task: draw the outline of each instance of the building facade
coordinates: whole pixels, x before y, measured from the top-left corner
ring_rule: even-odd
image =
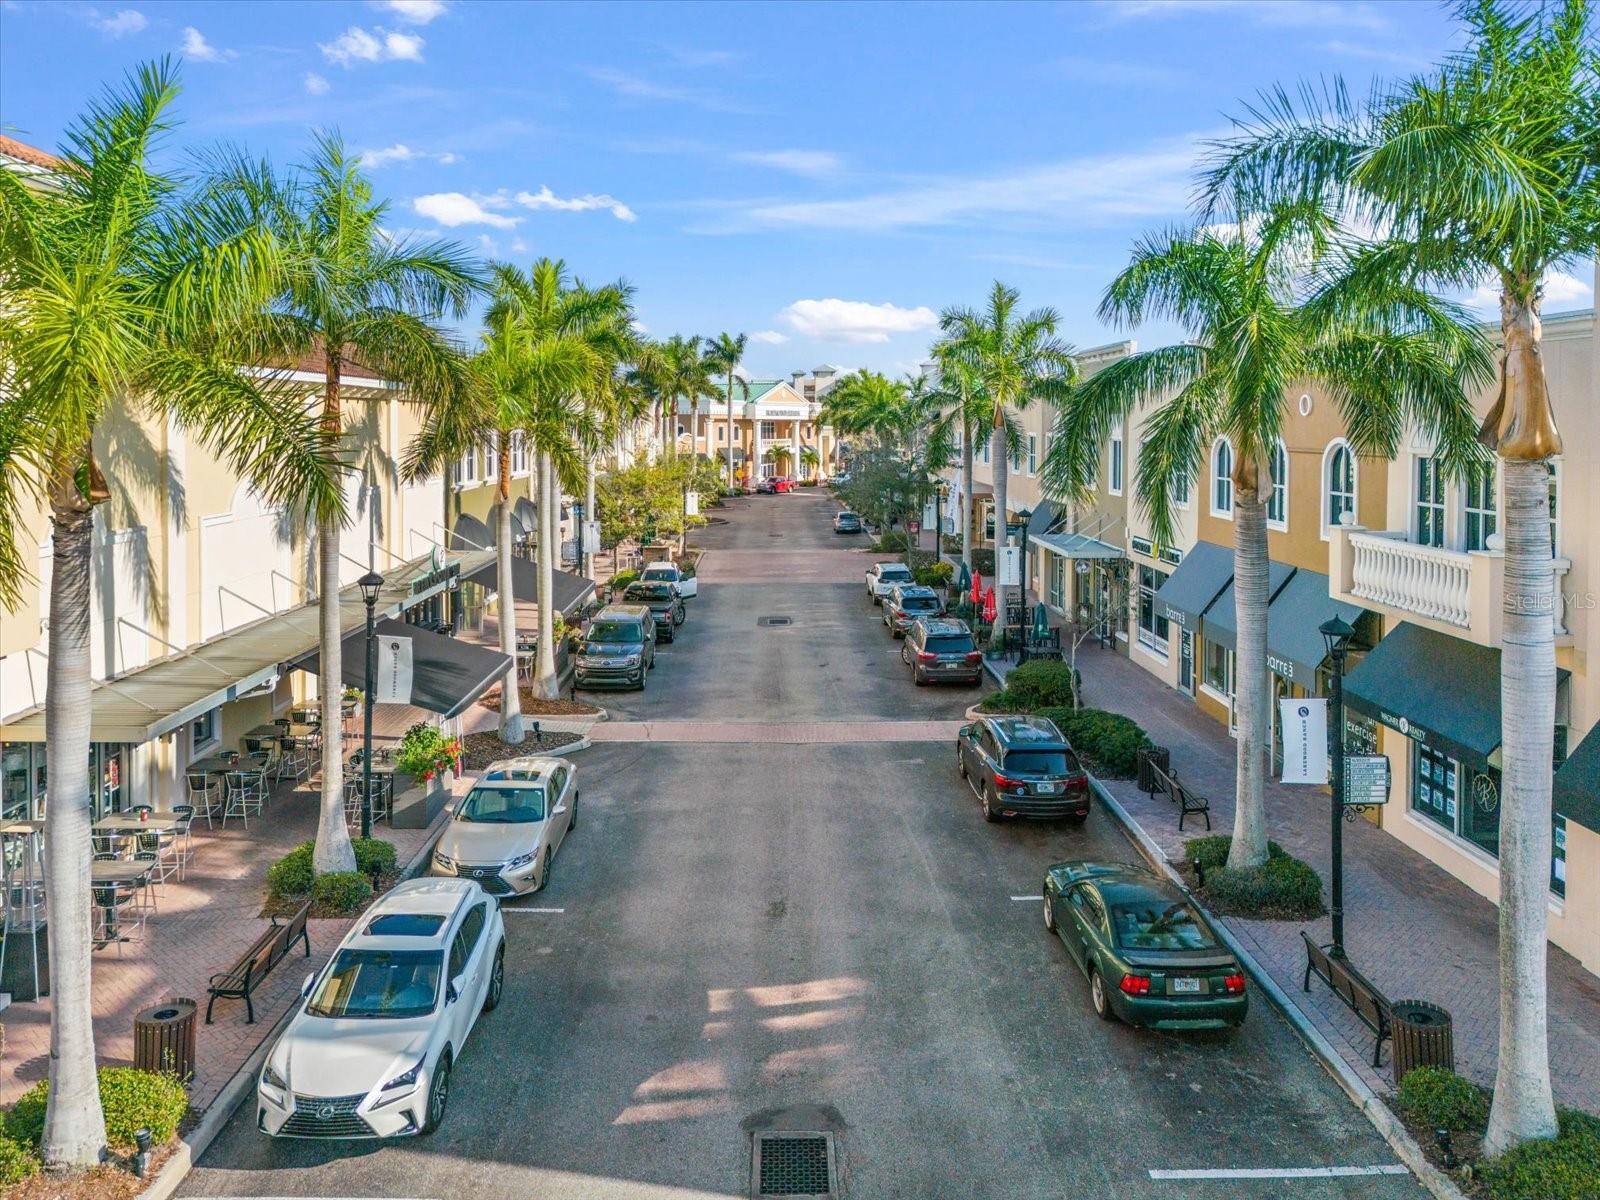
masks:
[[[840,450],[832,428],[819,421],[822,400],[837,378],[837,368],[821,366],[809,377],[797,371],[791,380],[749,380],[734,389],[732,441],[735,484],[750,489],[762,478],[827,479],[834,471]],[[727,462],[729,444],[728,401],[720,393],[715,399],[703,399],[693,408],[684,403],[675,422],[678,453],[699,453],[719,464]]]

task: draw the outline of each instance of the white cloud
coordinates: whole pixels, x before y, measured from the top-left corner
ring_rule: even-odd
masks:
[[[357,62],[372,62],[404,60],[421,62],[424,41],[420,36],[376,27],[370,31],[358,26],[353,26],[330,43],[317,43],[328,62],[347,67]]]
[[[938,315],[929,307],[903,308],[891,303],[875,304],[867,302],[829,298],[797,300],[779,314],[793,330],[804,336],[858,343],[884,343],[895,335],[919,332],[935,328]]]
[[[419,214],[447,227],[477,224],[503,229],[514,229],[524,218],[500,214],[490,209],[506,206],[504,196],[471,196],[458,192],[443,192],[417,197],[413,202],[413,209]]]
[[[1553,270],[1546,274],[1542,282],[1542,302],[1544,306],[1570,306],[1577,302],[1593,301],[1593,288],[1583,280],[1565,271]],[[1466,299],[1467,306],[1491,314],[1499,314],[1501,290],[1497,282],[1486,282],[1475,289]]]
[[[140,32],[148,26],[148,19],[141,11],[129,9],[120,10],[110,15],[103,14],[98,10],[90,7],[87,11],[87,18],[92,26],[106,36],[115,39]]]
[[[445,0],[372,0],[374,7],[388,11],[398,19],[408,24],[425,25],[446,13],[449,7]]]
[[[827,151],[791,149],[771,151],[750,151],[737,153],[733,156],[736,161],[761,166],[765,166],[799,175],[817,177],[835,174],[842,169],[843,163],[838,155]]]
[[[745,110],[715,94],[701,89],[662,84],[622,71],[610,68],[592,68],[587,73],[591,79],[609,88],[619,95],[630,99],[691,104],[710,111],[725,112],[741,112]]]
[[[369,170],[375,170],[394,163],[406,163],[416,161],[432,161],[442,165],[449,165],[457,161],[456,156],[448,152],[435,154],[415,149],[404,143],[397,143],[389,147],[362,150],[359,155],[362,166]]]
[[[519,190],[515,197],[517,203],[530,210],[549,209],[574,212],[600,210],[610,211],[616,219],[626,222],[634,222],[638,217],[629,207],[608,194],[586,194],[569,198],[562,198],[555,195],[548,186],[543,186],[537,194]]]
[[[529,252],[531,247],[527,242],[519,238],[511,240],[510,248],[513,253],[521,254]]]
[[[1351,3],[1337,3],[1332,0],[1101,0],[1099,8],[1118,21],[1200,14],[1221,14],[1232,20],[1243,20],[1262,26],[1301,28],[1345,27],[1375,32],[1388,30],[1392,23],[1371,5]]]
[[[326,78],[314,72],[307,72],[304,77],[303,84],[306,92],[313,95],[324,95],[330,90],[330,84]]]
[[[706,68],[731,65],[739,61],[743,55],[730,51],[714,49],[701,49],[667,46],[663,50],[679,65],[691,68]]]
[[[196,27],[186,26],[183,32],[183,40],[180,52],[187,59],[206,62],[220,62],[237,58],[237,50],[220,50],[210,44]]]
[[[759,344],[772,345],[782,345],[790,339],[786,335],[776,330],[764,330],[750,334],[750,340]]]

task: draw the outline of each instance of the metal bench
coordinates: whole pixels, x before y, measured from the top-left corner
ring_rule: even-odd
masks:
[[[1207,831],[1211,830],[1208,799],[1194,792],[1178,780],[1176,771],[1164,771],[1154,763],[1150,764],[1152,787],[1149,793],[1153,796],[1156,792],[1163,792],[1180,806],[1179,832],[1183,830],[1187,816],[1196,815],[1204,819]]]
[[[1391,1008],[1389,1000],[1344,958],[1329,954],[1331,947],[1318,945],[1302,930],[1301,936],[1307,950],[1307,963],[1302,990],[1309,991],[1313,973],[1327,983],[1334,992],[1376,1036],[1372,1064],[1374,1068],[1380,1067],[1383,1042],[1391,1040]]]
[[[212,1011],[216,998],[239,998],[245,1000],[247,1011],[247,1023],[254,1023],[252,993],[259,984],[281,960],[296,941],[304,942],[305,956],[310,957],[311,951],[306,924],[310,906],[307,901],[290,919],[287,925],[280,925],[275,917],[270,925],[227,971],[213,975],[208,986],[209,996],[205,1023],[212,1024]]]

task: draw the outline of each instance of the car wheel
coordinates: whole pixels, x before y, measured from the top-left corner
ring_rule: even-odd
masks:
[[[968,772],[964,757],[958,744],[956,755],[957,759],[958,773],[962,779],[968,779]]]
[[[1046,929],[1053,933],[1056,928],[1053,906],[1053,898],[1048,888],[1043,891],[1043,919]]]
[[[985,820],[992,823],[997,822],[1001,819],[997,804],[997,797],[992,784],[983,790],[981,797],[982,812]]]
[[[571,804],[568,827],[567,833],[575,829],[578,822],[578,808],[579,794],[575,792]]]
[[[428,1095],[425,1121],[420,1132],[425,1136],[436,1132],[442,1123],[448,1103],[450,1078],[452,1063],[450,1053],[446,1050],[436,1065]]]
[[[503,990],[504,976],[504,943],[497,950],[490,981],[483,1006],[483,1011],[488,1012],[497,1007]]]
[[[926,675],[913,669],[913,680],[915,685],[920,687],[927,686],[929,681]]]
[[[537,885],[531,889],[530,894],[542,893],[547,887],[549,882],[551,863],[551,849],[547,846],[544,851],[541,861]]]
[[[1074,815],[1066,818],[1067,823],[1076,828],[1080,828],[1084,826],[1087,820],[1087,816],[1078,816]]]
[[[1110,1022],[1116,1019],[1115,1014],[1111,1007],[1108,995],[1101,975],[1097,968],[1090,967],[1090,988],[1091,1002],[1096,1015],[1105,1021]]]

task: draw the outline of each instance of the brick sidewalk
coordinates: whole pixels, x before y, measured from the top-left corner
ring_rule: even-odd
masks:
[[[1457,1070],[1492,1086],[1497,1052],[1497,908],[1460,881],[1363,819],[1344,829],[1346,946],[1354,964],[1392,1000],[1417,998],[1440,1004],[1452,1013]],[[1213,831],[1227,835],[1233,823],[1234,744],[1225,729],[1202,714],[1196,706],[1120,655],[1087,645],[1078,651],[1086,705],[1134,715],[1156,744],[1168,747],[1182,781],[1210,799]],[[1227,925],[1367,1082],[1382,1092],[1393,1089],[1388,1048],[1378,1071],[1371,1068],[1372,1036],[1321,982],[1313,979],[1310,993],[1300,990],[1305,958],[1298,931],[1303,928],[1321,944],[1331,940],[1328,917],[1306,922],[1274,922],[1226,918]],[[1552,946],[1548,957],[1551,1066],[1557,1102],[1600,1113],[1600,981],[1564,951]],[[1329,878],[1328,798],[1321,789],[1268,782],[1266,800],[1269,836]],[[1177,811],[1169,799],[1147,797],[1130,781],[1110,781],[1106,786],[1173,862],[1182,861],[1184,840],[1205,834],[1204,823],[1191,818],[1183,835],[1177,831]]]

